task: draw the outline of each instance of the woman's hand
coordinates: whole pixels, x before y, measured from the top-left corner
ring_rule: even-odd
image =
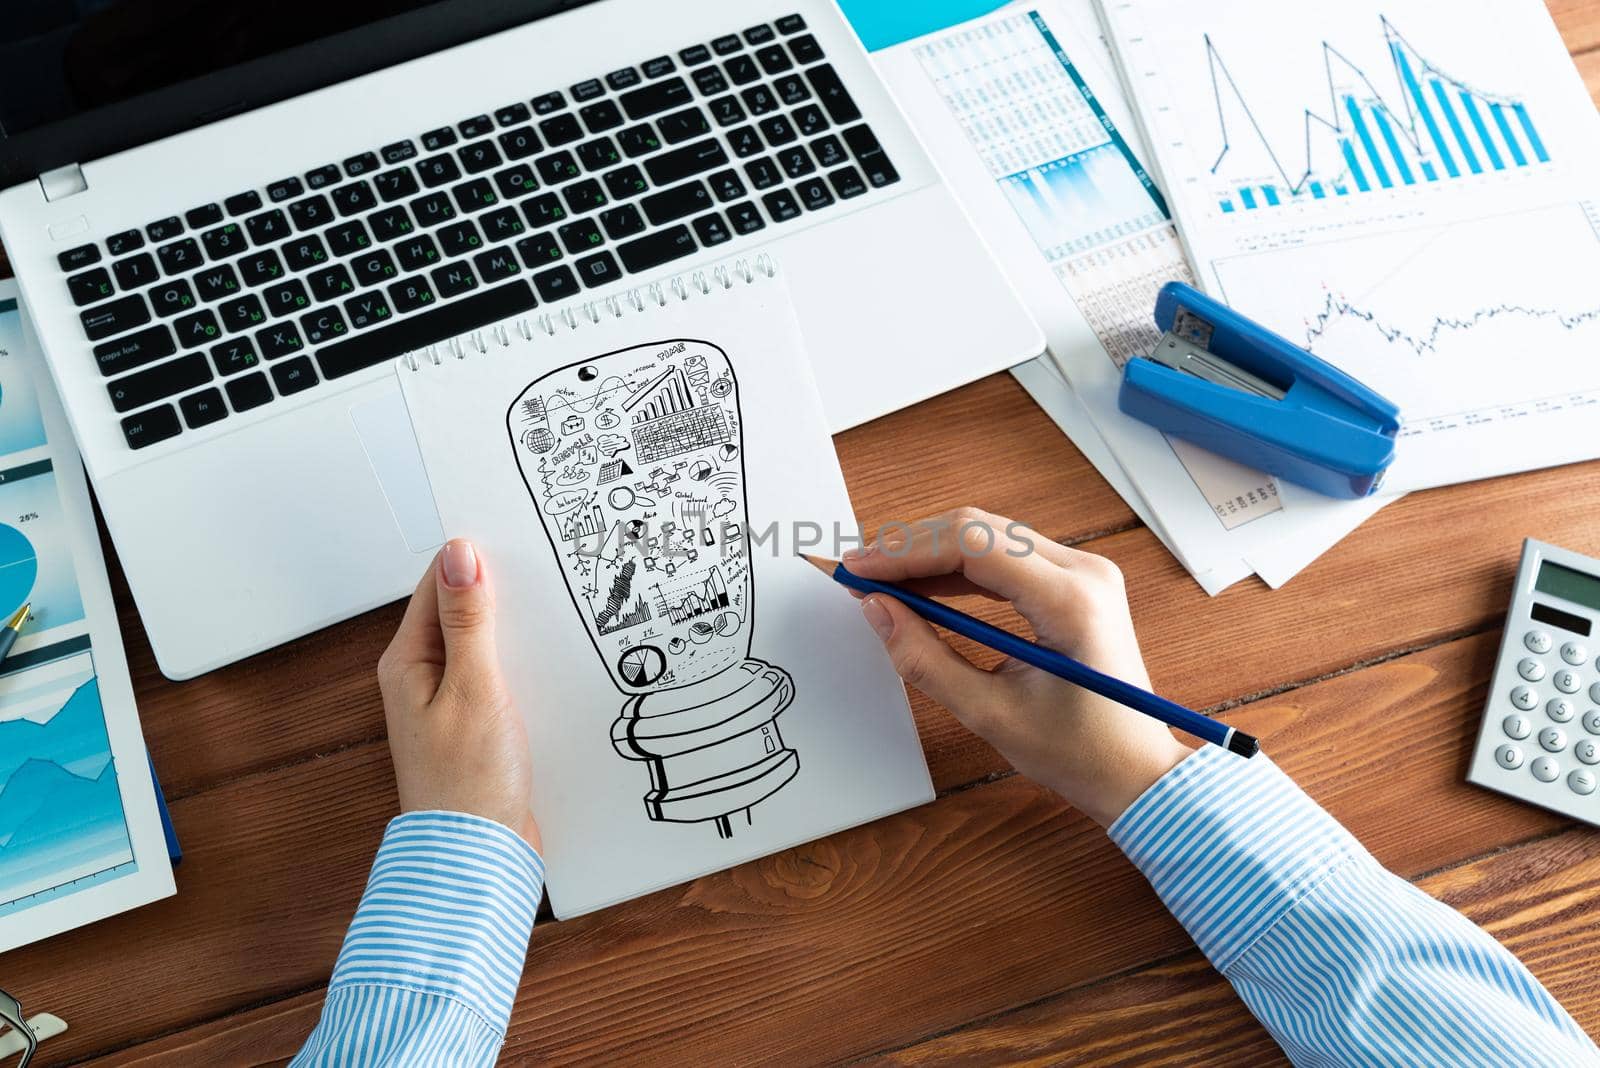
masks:
[[[419,583],[395,637],[379,661],[378,672],[402,811],[441,810],[475,814],[503,824],[539,849],[539,833],[529,807],[531,784],[530,754],[524,724],[513,707],[501,675],[494,635],[494,605],[487,574],[471,542],[455,539],[444,546]]]
[[[863,599],[863,614],[884,641],[903,679],[948,708],[962,723],[991,743],[1017,770],[1050,788],[1103,825],[1108,825],[1149,786],[1192,752],[1163,724],[1032,667],[1008,659],[989,672],[975,667],[946,644],[928,623],[892,597],[874,594]],[[923,587],[929,593],[978,593],[1009,601],[1031,625],[1039,643],[1147,690],[1150,684],[1136,641],[1120,571],[1109,560],[1056,543],[1009,519],[966,508],[891,532],[864,550],[845,554],[845,568],[863,577]]]

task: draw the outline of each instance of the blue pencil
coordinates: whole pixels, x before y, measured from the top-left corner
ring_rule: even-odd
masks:
[[[806,560],[844,586],[865,593],[880,593],[899,601],[930,622],[1081,687],[1248,759],[1259,751],[1258,739],[1150,692],[1103,673],[1061,653],[1036,644],[941,603],[889,583],[863,578],[848,571],[842,564],[806,556]]]

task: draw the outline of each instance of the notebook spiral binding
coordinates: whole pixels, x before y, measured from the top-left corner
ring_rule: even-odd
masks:
[[[592,301],[571,302],[541,314],[515,318],[405,354],[400,359],[412,371],[418,371],[424,361],[440,367],[448,356],[463,361],[470,353],[487,354],[492,344],[507,349],[514,343],[513,333],[524,342],[534,342],[539,332],[553,338],[560,329],[579,330],[585,321],[597,325],[605,318],[621,318],[630,313],[645,313],[652,307],[666,307],[672,297],[680,301],[754,283],[760,278],[774,278],[779,271],[771,255],[762,252],[752,260],[743,258],[728,263],[673,276]]]

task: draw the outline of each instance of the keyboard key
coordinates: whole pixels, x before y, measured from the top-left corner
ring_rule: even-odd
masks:
[[[603,100],[583,107],[579,113],[585,125],[591,133],[600,133],[622,125],[625,119],[615,103],[609,100]]]
[[[137,229],[120,232],[108,238],[106,242],[108,252],[112,257],[121,256],[141,248],[144,244],[143,234]]]
[[[292,322],[284,322],[259,332],[254,336],[262,357],[270,361],[296,353],[304,348],[304,342],[295,326]]]
[[[577,151],[578,158],[585,168],[591,171],[602,170],[621,161],[621,157],[615,143],[608,137],[600,137],[578,146]]]
[[[452,188],[453,195],[463,211],[470,213],[499,204],[499,197],[488,179],[478,178]]]
[[[815,211],[834,203],[835,199],[826,182],[820,178],[812,178],[798,184],[796,190],[802,203],[807,210]]]
[[[254,191],[249,191],[227,198],[224,202],[224,206],[228,214],[234,216],[240,216],[259,211],[263,204],[260,194]]]
[[[424,185],[429,188],[435,188],[457,180],[462,177],[460,170],[453,158],[445,154],[427,158],[415,164],[417,171]]]
[[[568,252],[575,255],[587,253],[604,242],[603,235],[593,219],[584,218],[561,226],[558,232],[562,242]]]
[[[695,45],[681,50],[678,54],[681,61],[687,66],[694,66],[709,61],[711,57],[711,51],[704,45]]]
[[[730,169],[709,176],[707,181],[717,199],[722,202],[733,200],[745,195],[746,187],[736,172]]]
[[[828,128],[829,123],[821,109],[817,106],[808,104],[796,109],[792,114],[791,118],[801,136],[809,138]]]
[[[317,310],[302,317],[300,321],[306,342],[311,345],[320,345],[330,343],[344,336],[349,332],[349,328],[340,311],[332,306]]]
[[[719,125],[726,126],[741,122],[746,118],[746,114],[738,99],[731,95],[715,98],[708,104],[714,117]]]
[[[258,372],[235,378],[226,382],[225,387],[230,403],[235,412],[241,413],[264,405],[275,399],[265,374]]]
[[[563,252],[554,235],[546,232],[537,234],[517,242],[515,247],[524,264],[530,269],[537,269],[562,257]]]
[[[526,201],[523,206],[523,210],[530,226],[536,229],[541,229],[554,224],[567,217],[567,211],[555,194],[545,194]]]
[[[500,134],[498,139],[506,158],[514,161],[526,158],[542,150],[542,143],[531,126],[523,126]]]
[[[520,164],[497,173],[493,179],[502,198],[508,200],[516,199],[534,192],[540,187],[529,166]]]
[[[416,145],[411,140],[402,140],[383,147],[381,153],[383,160],[390,165],[396,164],[415,157],[418,152]]]
[[[471,221],[464,221],[441,228],[436,235],[444,256],[451,259],[474,253],[483,247],[483,238]]]
[[[514,253],[510,249],[489,249],[474,257],[473,262],[485,283],[492,283],[515,277],[521,273],[521,268]]]
[[[557,91],[552,91],[534,99],[531,103],[535,115],[548,115],[566,106],[566,102],[561,92]]]
[[[331,251],[336,257],[347,258],[372,246],[372,241],[363,223],[358,220],[350,220],[328,230],[326,235]]]
[[[758,190],[766,189],[778,184],[782,181],[782,176],[777,166],[772,160],[764,158],[751,161],[744,166],[754,188]]]
[[[479,220],[486,242],[493,244],[513,239],[524,233],[526,228],[521,215],[515,207],[506,207],[484,214]]]
[[[493,131],[494,123],[488,115],[484,114],[462,121],[457,127],[462,137],[466,139],[480,138],[486,136]]]
[[[797,145],[777,153],[777,159],[790,179],[797,179],[815,171],[816,167],[803,146]]]
[[[571,269],[565,266],[558,266],[535,275],[532,280],[537,287],[540,297],[547,302],[556,302],[567,298],[579,292],[579,284]]]
[[[436,152],[456,144],[458,139],[454,130],[449,127],[442,127],[425,133],[420,138],[423,150],[430,152]]]
[[[262,294],[268,309],[275,318],[300,313],[311,305],[302,281],[292,279],[267,289]]]
[[[574,267],[579,277],[588,288],[595,288],[617,280],[622,277],[622,272],[615,259],[610,252],[603,251],[576,261]]]
[[[58,263],[64,272],[76,271],[99,262],[101,255],[98,245],[88,244],[71,249],[61,253],[58,257]]]
[[[731,58],[724,64],[724,68],[730,81],[736,85],[745,85],[761,79],[761,72],[754,59],[747,55],[739,55]]]
[[[599,79],[590,79],[571,86],[571,94],[573,99],[581,103],[597,98],[604,94],[604,88]]]
[[[726,92],[729,87],[719,67],[709,66],[692,72],[692,77],[701,94],[708,97]]]
[[[230,259],[246,250],[248,243],[240,226],[234,223],[230,223],[203,233],[201,239],[209,256],[217,260]]]
[[[630,120],[639,120],[692,102],[692,95],[686,82],[680,77],[676,77],[647,85],[623,94],[619,98],[619,103]]]
[[[613,200],[622,200],[641,193],[649,188],[641,171],[636,166],[628,165],[609,172],[604,177],[605,187]]]
[[[642,198],[640,204],[646,216],[653,225],[659,226],[688,215],[706,211],[713,206],[711,195],[702,182],[694,181]]]
[[[266,314],[258,297],[248,294],[218,305],[216,311],[226,331],[236,333],[256,329],[266,322]]]
[[[96,346],[93,351],[98,369],[105,376],[115,375],[170,356],[177,351],[171,332],[166,325],[155,325],[122,338]]]
[[[582,171],[570,152],[560,151],[536,160],[535,166],[541,180],[547,185],[555,185],[580,176]]]
[[[382,285],[397,276],[398,270],[390,253],[385,250],[377,250],[358,257],[352,261],[351,266],[359,283],[364,286]]]
[[[715,212],[696,219],[693,223],[694,231],[701,245],[708,248],[724,243],[732,238],[732,234],[723,218]]]
[[[327,262],[329,255],[325,246],[319,237],[312,235],[299,238],[283,246],[282,251],[285,261],[293,272],[305,271]]]
[[[240,337],[225,340],[211,350],[211,358],[219,374],[225,376],[256,366],[259,360],[250,338]]]
[[[176,411],[168,404],[126,417],[120,422],[127,443],[131,449],[137,450],[178,435],[182,429]]]
[[[265,285],[282,277],[284,273],[283,265],[277,254],[270,250],[259,250],[239,261],[240,271],[246,284],[253,287]]]
[[[799,217],[802,210],[792,194],[786,189],[780,189],[763,196],[763,202],[772,218],[776,222],[784,222]]]
[[[210,382],[214,376],[203,354],[194,353],[117,379],[106,385],[115,410],[124,412],[143,407]]]
[[[404,208],[397,205],[373,213],[366,218],[375,240],[381,243],[385,243],[412,233],[416,226]]]
[[[178,403],[189,429],[198,429],[226,418],[229,413],[220,390],[214,387],[183,397]]]
[[[215,301],[239,292],[241,285],[233,267],[228,265],[213,265],[196,274],[193,278],[200,299],[205,302]]]
[[[709,133],[711,128],[702,110],[697,107],[691,107],[665,116],[658,120],[657,124],[662,136],[668,144],[677,144],[694,137]]]
[[[297,228],[302,231],[319,228],[334,222],[334,214],[325,196],[315,195],[289,204],[289,213]]]
[[[813,35],[808,34],[793,39],[788,43],[797,63],[804,65],[811,64],[823,58],[823,51]]]
[[[312,190],[319,190],[330,186],[339,181],[342,177],[337,166],[328,164],[309,172],[305,175],[306,187]]]
[[[566,112],[543,120],[539,124],[539,128],[546,142],[553,146],[558,146],[582,139],[583,129],[575,115]]]
[[[875,187],[883,187],[899,180],[899,175],[888,158],[876,136],[867,125],[863,124],[844,131],[843,137],[866,175],[869,183]]]
[[[729,143],[737,157],[743,158],[762,153],[765,149],[759,135],[754,127],[746,125],[737,128],[729,132],[727,136]]]
[[[698,248],[688,226],[678,225],[617,246],[616,252],[626,270],[634,273],[646,271],[665,263],[694,253]]]
[[[675,70],[675,65],[670,56],[663,55],[646,61],[641,65],[645,77],[651,79],[659,78]]]
[[[346,176],[352,178],[371,173],[379,167],[378,156],[370,151],[344,160],[342,165]]]
[[[627,157],[634,158],[657,150],[662,147],[662,143],[651,124],[643,124],[621,131],[616,137]]]
[[[711,43],[713,51],[718,55],[726,55],[740,50],[743,46],[738,36],[729,34],[716,38]]]
[[[447,300],[478,288],[478,280],[468,264],[464,262],[457,262],[434,269],[431,274],[438,296]]]
[[[859,172],[853,167],[848,166],[829,173],[828,178],[838,196],[842,199],[848,199],[866,192],[867,188]]]
[[[760,49],[755,53],[756,59],[763,71],[770,76],[779,74],[792,69],[793,65],[787,52],[782,45],[774,44]]]
[[[198,243],[191,237],[161,247],[156,252],[167,274],[180,274],[198,268],[204,262]]]
[[[458,213],[454,201],[445,192],[437,192],[417,199],[410,204],[411,209],[422,228],[431,229],[457,217]]]
[[[565,187],[564,195],[570,210],[575,213],[595,210],[606,205],[608,201],[598,180],[590,178]]]
[[[774,40],[774,32],[770,24],[761,24],[745,29],[743,36],[746,42],[753,47]]]
[[[269,245],[288,238],[293,233],[288,218],[281,209],[273,209],[247,218],[245,225],[256,245]]]
[[[307,279],[311,292],[318,302],[327,302],[342,299],[354,293],[355,287],[349,272],[343,265],[335,264],[312,273]]]
[[[102,267],[73,276],[68,279],[68,287],[75,305],[80,307],[98,302],[109,298],[116,293],[110,274]]]
[[[409,272],[419,271],[438,263],[441,257],[434,241],[428,235],[419,235],[396,246],[394,252],[402,270]]]
[[[380,328],[359,333],[317,352],[316,359],[323,376],[332,380],[393,358],[526,312],[537,304],[532,289],[526,280],[518,279],[495,287],[485,288],[470,296],[438,306],[426,313],[394,321]],[[399,283],[390,290],[406,285],[426,285],[420,278],[408,283]],[[401,303],[397,294],[396,305]]]
[[[344,305],[352,329],[363,329],[380,324],[390,318],[392,314],[388,299],[380,290],[373,290],[347,300]]]
[[[268,185],[268,197],[271,202],[280,203],[301,195],[304,191],[304,186],[298,178],[288,178]]]
[[[335,208],[341,216],[347,217],[368,211],[378,206],[378,199],[371,185],[365,181],[357,181],[337,187],[330,195]]]
[[[80,318],[90,341],[99,341],[149,323],[152,317],[146,303],[142,297],[134,294],[80,313]]]
[[[791,14],[778,19],[775,24],[779,33],[789,35],[805,29],[806,25],[804,18],[798,14]]]
[[[727,208],[727,214],[729,221],[735,232],[741,235],[747,235],[765,227],[765,221],[759,211],[751,201],[744,201]]]
[[[187,281],[177,280],[159,285],[150,291],[149,298],[156,316],[163,318],[193,310],[197,303],[192,289]]]
[[[810,147],[820,166],[826,169],[831,168],[848,161],[843,145],[836,136],[828,135],[811,142]]]
[[[531,111],[526,104],[518,103],[501,108],[495,112],[495,120],[500,126],[509,127],[529,122],[531,118]]]
[[[379,196],[386,203],[393,202],[414,195],[420,188],[416,177],[409,168],[396,168],[375,175],[373,181]]]
[[[309,388],[317,384],[319,380],[309,357],[302,356],[271,367],[271,374],[280,396],[289,396]]]
[[[149,224],[146,228],[146,232],[151,241],[159,243],[174,237],[183,232],[183,226],[178,217],[174,216]]]
[[[189,210],[185,215],[185,219],[190,229],[202,229],[214,226],[222,220],[223,216],[222,208],[217,203],[211,203]]]
[[[404,314],[432,304],[435,298],[430,285],[424,276],[419,275],[393,284],[388,288],[396,311]],[[324,374],[328,377],[338,377],[329,371],[327,365],[324,365]]]
[[[860,111],[831,64],[824,64],[807,70],[806,75],[813,89],[833,122],[840,124],[853,123],[861,118]]]
[[[797,133],[787,117],[782,115],[776,115],[761,121],[760,125],[763,135],[771,146],[776,147],[792,142],[797,139]]]
[[[612,90],[620,91],[640,83],[641,78],[638,69],[630,66],[608,73],[605,80]]]
[[[208,309],[177,319],[173,325],[180,348],[192,348],[213,343],[221,336],[221,329],[214,314]]]
[[[647,161],[645,167],[652,183],[658,186],[667,185],[728,163],[728,156],[720,144],[715,139],[706,139],[666,152]]]
[[[124,290],[136,289],[152,283],[160,278],[160,272],[153,258],[147,253],[141,253],[115,262],[112,269],[119,287]]]
[[[504,161],[493,142],[486,141],[476,141],[459,149],[457,154],[466,173],[477,174],[501,166]]]
[[[624,205],[602,212],[599,217],[607,235],[613,240],[618,240],[632,236],[643,231],[646,225],[637,208],[631,205]]]
[[[757,85],[743,90],[740,96],[751,115],[761,115],[775,110],[779,107],[777,98],[767,86]]]
[[[785,105],[792,107],[810,98],[811,94],[803,78],[797,74],[790,74],[776,80],[773,84],[774,91]]]

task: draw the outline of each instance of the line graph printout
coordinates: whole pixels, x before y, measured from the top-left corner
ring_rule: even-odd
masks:
[[[1102,0],[1102,14],[1179,226],[1203,287],[1382,391],[1400,406],[1403,428],[1390,490],[1439,485],[1600,455],[1600,436],[1580,429],[1600,382],[1600,302],[1595,205],[1600,202],[1600,118],[1540,0],[1390,0],[1309,7],[1256,0]]]

